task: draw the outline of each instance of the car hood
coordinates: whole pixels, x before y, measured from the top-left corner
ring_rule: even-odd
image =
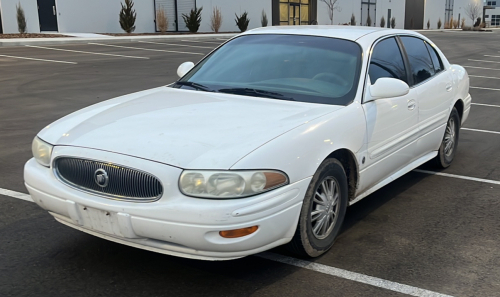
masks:
[[[112,99],[86,108],[69,115],[44,128],[39,134],[40,138],[54,145],[76,146],[108,151],[139,157],[183,168],[210,169],[228,169],[240,159],[262,145],[276,137],[325,114],[338,110],[341,106],[304,103],[234,95],[175,89],[168,87],[162,87]]]

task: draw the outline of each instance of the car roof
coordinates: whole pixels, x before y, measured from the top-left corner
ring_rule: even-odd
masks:
[[[306,35],[328,37],[337,38],[355,41],[367,35],[375,35],[369,37],[374,37],[378,38],[385,35],[400,34],[405,34],[418,35],[413,31],[364,26],[348,26],[326,25],[304,25],[302,26],[279,26],[263,27],[251,30],[243,33],[244,35],[251,34],[281,34]]]

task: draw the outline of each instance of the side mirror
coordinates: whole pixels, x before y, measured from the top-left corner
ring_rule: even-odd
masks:
[[[186,74],[195,66],[193,62],[184,62],[178,67],[177,72],[178,76],[181,78]]]
[[[407,83],[401,80],[392,78],[379,78],[375,83],[369,87],[369,92],[371,96],[370,101],[377,99],[384,98],[390,98],[403,96],[409,93],[410,89]]]

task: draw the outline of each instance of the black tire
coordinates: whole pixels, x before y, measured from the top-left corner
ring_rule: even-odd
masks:
[[[345,217],[348,201],[348,184],[346,175],[342,165],[337,159],[331,158],[325,160],[319,167],[312,179],[310,183],[304,199],[297,228],[293,239],[285,246],[288,250],[297,255],[303,257],[316,257],[321,255],[330,249],[339,232]],[[326,222],[330,225],[330,219],[333,224],[322,228],[319,226],[320,222]],[[335,193],[336,189],[338,194],[333,194],[329,203],[324,198],[331,197],[325,193]],[[327,182],[326,188],[331,188],[333,192],[329,191],[323,191],[325,187],[324,181]],[[339,187],[330,186],[332,181]],[[312,214],[314,206],[314,212],[320,212],[320,214]],[[313,215],[315,219],[313,222]],[[317,202],[323,202],[323,204]]]
[[[447,122],[446,128],[441,145],[438,152],[438,155],[435,160],[436,164],[439,168],[446,168],[450,166],[455,156],[457,149],[458,145],[460,128],[461,124],[460,117],[455,107],[453,109]]]

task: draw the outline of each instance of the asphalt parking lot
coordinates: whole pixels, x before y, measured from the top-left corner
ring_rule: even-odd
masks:
[[[59,224],[50,215],[33,203],[14,198],[17,193],[28,193],[23,184],[23,165],[31,156],[31,141],[39,130],[62,116],[95,103],[121,95],[168,84],[177,79],[176,71],[179,64],[186,61],[196,62],[224,40],[213,38],[167,41],[57,45],[34,47],[0,47],[0,296],[314,296],[468,296],[500,296],[500,46],[500,30],[492,33],[462,32],[432,32],[426,33],[441,49],[451,62],[465,66],[471,78],[472,111],[461,132],[458,152],[452,167],[439,172],[429,163],[397,180],[349,208],[342,232],[332,250],[318,259],[303,261],[294,258],[279,248],[264,254],[226,262],[207,262],[183,259],[140,250],[99,239]]]

